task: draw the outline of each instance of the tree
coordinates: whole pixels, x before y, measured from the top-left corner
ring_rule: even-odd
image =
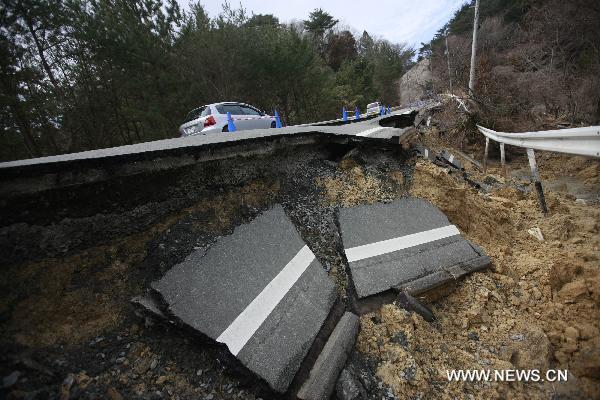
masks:
[[[338,22],[338,20],[334,19],[331,15],[319,8],[317,8],[309,14],[309,19],[303,21],[304,27],[307,32],[309,32],[313,39],[316,47],[321,56],[325,56],[325,34],[329,32]]]
[[[303,21],[305,29],[309,32],[318,37],[322,38],[325,33],[332,28],[338,23],[338,20],[334,19],[331,15],[319,8],[318,8],[309,13],[309,19]]]
[[[356,41],[351,32],[346,30],[331,36],[327,45],[328,63],[334,71],[338,71],[343,62],[349,60],[354,60],[357,55]]]
[[[374,41],[368,33],[367,31],[363,31],[363,33],[358,43],[358,52],[361,56],[365,57],[366,56],[370,53],[373,48],[374,44]]]
[[[246,23],[247,26],[275,26],[279,25],[279,20],[274,15],[270,14],[254,14]]]
[[[59,0],[50,2],[42,0],[6,0],[0,10],[0,159],[7,159],[39,156],[107,147],[178,136],[177,129],[188,111],[200,105],[229,100],[245,101],[266,110],[277,108],[289,124],[329,119],[338,114],[341,105],[364,105],[376,98],[393,100],[393,83],[406,67],[408,49],[370,38],[365,32],[362,39],[362,54],[350,30],[333,32],[338,20],[318,8],[301,24],[282,24],[272,15],[248,15],[244,9],[232,9],[227,3],[218,17],[209,17],[200,3],[190,5],[189,11],[181,13],[176,0]]]

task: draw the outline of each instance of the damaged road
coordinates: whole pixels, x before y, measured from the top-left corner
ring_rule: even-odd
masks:
[[[334,284],[309,248],[302,240],[281,206],[276,205],[246,225],[238,226],[231,235],[219,239],[208,249],[196,250],[151,287],[162,299],[149,311],[161,310],[160,316],[174,320],[226,346],[231,354],[279,394],[286,392],[329,314],[337,297]],[[358,298],[351,301],[352,306],[366,297],[374,297],[393,288],[419,288],[418,293],[425,292],[447,282],[436,278],[442,271],[454,279],[489,265],[489,258],[478,248],[461,238],[457,228],[449,224],[446,217],[426,201],[407,197],[389,204],[368,205],[341,210],[338,224],[341,228],[345,256],[351,272],[349,286],[355,288]],[[339,354],[339,368],[328,371],[331,375],[322,382],[310,384],[311,388],[299,391],[300,399],[328,398],[345,362],[344,346],[332,346],[326,352]],[[462,270],[461,265],[475,265],[471,270]],[[348,346],[353,346],[353,340],[347,339]],[[313,374],[322,377],[324,372]]]
[[[335,135],[332,140],[310,135],[279,140],[267,149],[225,156],[219,149],[135,160],[131,165],[112,158],[109,168],[79,159],[80,174],[68,178],[64,164],[23,170],[24,182],[13,172],[2,177],[22,186],[10,195],[4,194],[0,234],[3,274],[0,329],[1,376],[11,378],[1,394],[11,398],[197,398],[218,399],[313,398],[329,393],[342,399],[464,396],[480,390],[478,384],[444,382],[434,367],[439,361],[446,368],[477,367],[479,361],[490,360],[495,367],[572,365],[580,384],[579,393],[592,393],[594,360],[590,345],[597,336],[597,326],[582,316],[564,316],[571,307],[587,307],[596,295],[595,288],[575,291],[579,278],[566,276],[551,287],[569,302],[560,308],[570,337],[548,323],[549,314],[541,309],[548,296],[545,286],[536,293],[534,282],[543,278],[546,265],[519,259],[528,253],[528,237],[516,234],[509,218],[516,218],[505,203],[488,211],[482,205],[492,202],[446,169],[418,159],[393,141]],[[427,323],[420,313],[409,312],[391,303],[408,290],[436,319]],[[515,393],[537,398],[549,392],[544,386],[523,386],[506,390],[495,385],[487,390],[491,397]],[[384,243],[396,243],[379,253],[357,260],[352,249]],[[435,240],[413,241],[419,233],[444,228],[446,235]],[[509,254],[508,243],[496,248],[495,241],[516,237],[520,254]],[[143,299],[150,311],[131,305],[131,298]],[[439,283],[456,289],[439,298]],[[491,270],[465,275],[489,264],[486,252],[493,262]],[[373,261],[369,275],[356,262]],[[409,291],[414,282],[427,282],[422,291]],[[517,260],[521,277],[511,273],[511,260]],[[580,270],[593,283],[587,263]],[[554,251],[546,243],[535,252]],[[534,223],[520,214],[520,224]],[[598,259],[580,249],[592,263]],[[596,238],[597,227],[591,227],[589,234]],[[446,246],[457,246],[444,257]],[[537,323],[531,309],[541,315]],[[550,227],[541,225],[546,236]]]

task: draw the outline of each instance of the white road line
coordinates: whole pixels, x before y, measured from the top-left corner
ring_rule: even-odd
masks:
[[[366,130],[356,134],[356,136],[367,136],[374,133],[378,132],[378,131],[386,129],[385,127],[378,127],[367,130]]]
[[[312,262],[315,257],[311,250],[305,245],[283,269],[279,273],[243,311],[217,339],[217,341],[226,344],[233,355],[236,356],[267,318]]]
[[[452,236],[461,234],[454,224],[442,227],[429,230],[382,241],[372,243],[347,249],[345,251],[348,261],[351,262],[373,257],[392,252],[408,248]]]

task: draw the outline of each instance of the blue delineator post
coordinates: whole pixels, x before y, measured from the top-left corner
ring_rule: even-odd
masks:
[[[276,125],[276,128],[282,128],[282,124],[280,118],[280,117],[277,110],[275,108],[274,113]]]
[[[385,115],[385,108],[382,104],[382,106],[380,106],[380,116],[381,116]]]
[[[347,112],[344,106],[342,109],[342,118],[344,122],[347,122],[348,121],[348,117]]]
[[[355,110],[355,114],[356,120],[360,120],[360,111],[358,105]]]
[[[235,124],[234,123],[230,112],[227,112],[228,132],[235,132],[236,130]]]

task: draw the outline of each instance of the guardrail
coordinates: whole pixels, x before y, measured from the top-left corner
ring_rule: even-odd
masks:
[[[595,157],[600,157],[600,126],[595,126],[576,128],[532,132],[514,133],[497,132],[481,126],[477,126],[480,132],[488,138],[501,143],[532,149]]]
[[[534,183],[537,191],[542,211],[547,215],[547,209],[535,158],[534,150],[540,150],[595,157],[600,157],[600,126],[595,126],[576,128],[543,131],[516,133],[497,132],[478,125],[479,130],[486,138],[483,163],[484,174],[487,169],[487,161],[490,139],[500,143],[502,175],[506,178],[505,144],[521,147],[526,149]]]

